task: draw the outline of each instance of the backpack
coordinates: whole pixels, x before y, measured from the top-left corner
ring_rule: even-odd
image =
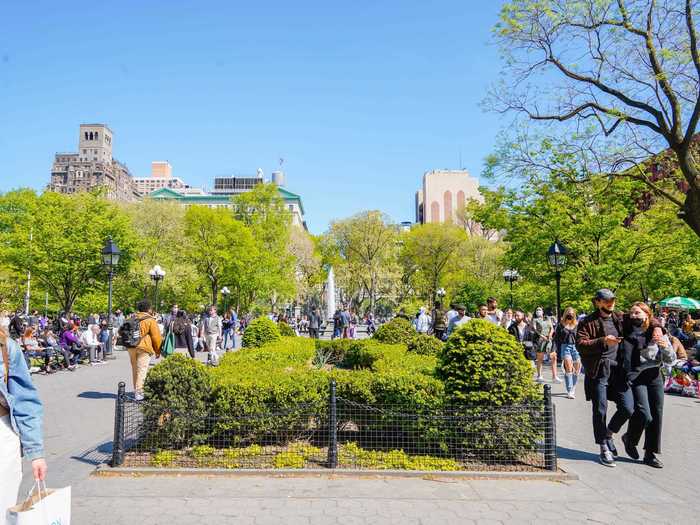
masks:
[[[138,346],[142,338],[141,333],[140,320],[134,317],[126,320],[119,329],[118,331],[121,344],[127,348],[134,348]]]

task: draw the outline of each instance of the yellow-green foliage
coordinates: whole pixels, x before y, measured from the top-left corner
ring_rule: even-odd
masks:
[[[275,468],[288,468],[299,469],[304,467],[305,463],[305,458],[300,454],[293,452],[281,452],[275,456],[274,460],[274,464]]]
[[[350,467],[355,466],[359,468],[381,470],[415,470],[438,471],[453,471],[460,470],[461,465],[454,460],[422,455],[413,456],[406,454],[403,450],[377,451],[361,449],[354,441],[339,446],[339,461],[342,466]]]
[[[174,451],[157,451],[153,456],[151,460],[151,465],[157,467],[167,467],[172,466],[177,459],[179,455]]]

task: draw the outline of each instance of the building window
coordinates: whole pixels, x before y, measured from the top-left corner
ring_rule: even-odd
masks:
[[[96,139],[94,140],[98,140],[98,132],[95,132],[94,138]]]
[[[452,194],[450,190],[446,190],[443,197],[444,205],[444,218],[445,222],[452,222],[453,217],[452,214]]]
[[[457,194],[457,210],[460,211],[464,209],[465,207],[466,202],[465,195],[464,191],[460,190]]]
[[[437,223],[441,222],[440,221],[440,207],[438,202],[434,200],[431,204],[431,215],[430,222]]]
[[[85,140],[88,140],[89,134],[88,136],[88,132],[85,132],[84,134]]]

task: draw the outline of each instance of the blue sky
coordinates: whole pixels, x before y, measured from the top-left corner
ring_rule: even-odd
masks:
[[[192,185],[211,185],[216,175],[253,174],[259,166],[269,175],[283,157],[288,189],[303,196],[310,230],[320,234],[330,221],[367,209],[382,209],[396,221],[413,220],[413,196],[426,169],[459,167],[460,151],[463,167],[478,176],[503,122],[478,107],[490,83],[495,80],[499,66],[498,52],[489,38],[500,3],[453,0],[352,1],[256,1],[80,2],[5,2],[0,9],[0,192],[23,185],[42,189],[49,179],[53,154],[60,151],[76,151],[79,123],[106,122],[114,132],[114,156],[128,165],[135,176],[148,176],[151,160],[169,160],[176,175]]]

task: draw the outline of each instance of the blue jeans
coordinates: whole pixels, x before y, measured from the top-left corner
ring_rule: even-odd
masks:
[[[574,344],[565,344],[560,346],[561,354],[561,359],[563,360],[569,357],[572,361],[576,362],[580,361],[580,355]]]

